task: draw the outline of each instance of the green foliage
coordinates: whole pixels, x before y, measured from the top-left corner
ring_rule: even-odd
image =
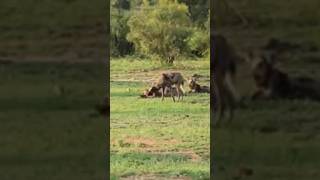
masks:
[[[130,1],[128,0],[112,0],[111,2],[111,6],[112,6],[118,9],[124,9],[129,10],[131,5]]]
[[[190,17],[193,22],[198,25],[202,26],[205,21],[207,20],[209,7],[210,7],[210,1],[208,0],[178,0],[178,2],[183,3],[185,3],[188,7],[190,13]]]
[[[197,56],[202,57],[208,53],[210,45],[209,35],[209,31],[200,29],[198,28],[194,28],[194,30],[192,34],[188,39],[188,45],[191,50],[191,52]]]
[[[127,54],[129,54],[133,52],[133,44],[129,42],[126,38],[127,35],[129,31],[129,28],[127,24],[130,15],[130,11],[129,11],[125,9],[130,8],[130,5],[128,1],[120,0],[115,0],[111,2],[112,7],[111,8],[111,42],[110,40],[111,46],[111,55],[114,56],[123,56]]]
[[[184,56],[194,54],[198,56],[203,56],[207,50],[206,48],[209,41],[205,42],[207,37],[201,29],[206,28],[206,22],[208,18],[208,0],[196,1],[153,0],[135,0],[131,1],[125,0],[111,0],[111,54],[113,57],[122,56],[135,53],[135,55],[152,57],[171,64],[177,57],[182,55]],[[201,32],[193,32],[199,30]]]
[[[187,39],[191,33],[191,22],[189,16],[188,8],[185,4],[181,4],[176,1],[168,0],[160,0],[157,4],[153,6],[148,3],[150,2],[144,1],[139,10],[135,11],[130,18],[128,22],[129,28],[130,26],[130,31],[127,37],[129,41],[133,42],[135,46],[135,50],[142,54],[155,54],[161,57],[161,59],[168,63],[172,63],[175,58],[180,55],[187,52]]]

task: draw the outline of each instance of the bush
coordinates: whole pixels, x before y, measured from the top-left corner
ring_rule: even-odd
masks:
[[[202,57],[207,54],[210,46],[209,33],[209,31],[200,29],[198,28],[194,28],[194,30],[192,34],[188,39],[188,45],[191,51],[191,53],[199,57]]]
[[[127,3],[129,3],[126,1],[113,1],[111,11],[111,55],[114,56],[124,56],[133,53],[133,44],[126,39],[127,33],[129,32],[129,28],[127,24],[130,15],[130,11],[128,9],[124,9],[125,6],[125,8],[129,8]]]
[[[153,5],[149,5],[148,1],[144,1],[140,8],[133,13],[128,22],[130,30],[126,38],[133,43],[136,51],[142,54],[152,55],[156,55],[160,56],[162,60],[168,63],[172,64],[176,57],[182,54],[186,54],[188,51],[188,45],[187,38],[191,35],[192,31],[191,26],[191,21],[189,17],[188,7],[184,4],[181,4],[176,1],[172,0],[159,0],[157,4]]]

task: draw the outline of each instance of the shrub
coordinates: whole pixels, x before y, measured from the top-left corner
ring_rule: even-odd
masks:
[[[167,63],[172,64],[176,57],[180,55],[188,52],[188,47],[187,38],[192,34],[191,27],[191,22],[189,16],[188,8],[186,5],[173,0],[160,0],[155,5],[150,5],[148,1],[144,1],[140,8],[133,13],[128,22],[130,30],[126,38],[133,43],[136,51],[142,54],[159,55],[161,59]]]

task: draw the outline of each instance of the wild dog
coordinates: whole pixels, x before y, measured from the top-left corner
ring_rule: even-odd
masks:
[[[229,43],[224,36],[220,35],[210,35],[211,42],[213,42],[213,46],[211,46],[211,52],[213,55],[213,59],[211,65],[213,69],[213,77],[210,78],[211,83],[214,85],[212,86],[214,94],[211,97],[213,101],[213,108],[210,110],[216,115],[219,110],[219,117],[217,118],[216,125],[218,125],[223,117],[226,109],[229,108],[229,121],[233,120],[234,111],[239,100],[239,96],[236,90],[234,85],[234,81],[236,73],[236,62],[243,59],[236,52],[233,47]]]
[[[306,77],[290,77],[287,73],[283,72],[274,66],[275,58],[274,54],[260,52],[258,53],[254,53],[250,52],[249,57],[251,62],[252,74],[254,79],[255,85],[257,89],[251,97],[253,100],[258,99],[264,99],[287,98],[291,99],[296,98],[309,98],[315,100],[320,100],[320,83],[310,78]]]
[[[180,96],[183,101],[183,99],[184,91],[182,85],[183,87],[185,79],[183,77],[181,73],[177,72],[169,72],[165,73],[162,73],[160,77],[156,83],[155,82],[155,87],[163,89],[162,90],[162,102],[164,99],[165,89],[166,87],[170,89],[172,99],[175,103],[175,98],[173,92],[173,86],[175,86],[178,97],[178,101],[180,100]]]
[[[197,81],[197,78],[195,77],[191,77],[188,81],[188,83],[190,90],[189,92],[202,93],[210,93],[210,88],[207,86],[203,86],[199,85],[196,81]]]

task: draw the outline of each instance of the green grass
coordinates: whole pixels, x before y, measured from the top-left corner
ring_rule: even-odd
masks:
[[[100,102],[105,90],[103,88],[104,70],[101,64],[69,64],[47,63],[16,63],[18,64],[1,65],[0,70],[0,82],[1,86],[0,93],[0,118],[1,122],[0,131],[0,172],[2,180],[23,179],[37,180],[44,179],[103,179],[106,173],[105,156],[106,152],[105,147],[105,141],[104,128],[106,124],[105,119],[97,114],[94,109],[94,105]],[[66,93],[60,95],[55,92],[54,87],[58,85],[66,89]]]
[[[236,117],[233,123],[213,130],[215,131],[213,141],[215,147],[214,158],[217,169],[216,174],[216,179],[229,179],[236,175],[237,170],[241,167],[249,167],[254,171],[254,175],[248,179],[313,179],[319,175],[318,168],[320,159],[317,152],[320,150],[319,137],[319,132],[320,124],[318,120],[320,104],[315,102],[306,101],[295,101],[255,102],[250,103],[248,107],[241,109],[236,112]]]
[[[174,103],[171,98],[167,98],[162,102],[160,98],[148,99],[138,98],[144,89],[148,88],[153,79],[159,76],[161,71],[171,69],[182,72],[186,79],[193,73],[197,73],[205,76],[209,76],[209,62],[206,60],[178,62],[171,67],[149,60],[141,61],[137,60],[127,61],[123,59],[117,59],[111,61],[111,135],[111,175],[115,178],[125,177],[129,176],[151,174],[159,177],[186,176],[191,177],[194,179],[209,179],[209,161],[210,157],[209,148],[209,94],[190,94],[184,98],[181,102]],[[205,77],[202,82],[204,84],[210,84]],[[184,90],[189,90],[186,86]]]

